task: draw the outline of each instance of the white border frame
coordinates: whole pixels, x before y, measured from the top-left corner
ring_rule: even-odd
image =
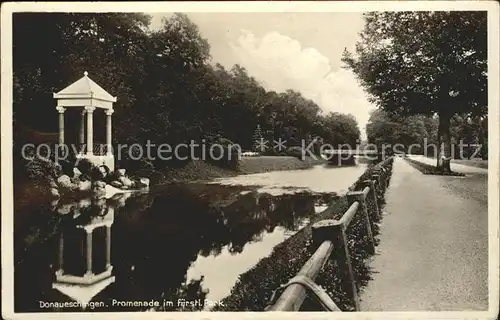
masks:
[[[101,319],[129,319],[138,317],[152,319],[235,319],[314,319],[403,319],[416,318],[439,319],[463,319],[467,318],[496,319],[499,311],[499,186],[499,131],[500,127],[499,98],[500,86],[499,53],[499,3],[495,1],[355,1],[307,2],[303,1],[291,2],[227,2],[119,2],[59,2],[10,2],[2,4],[1,17],[1,97],[2,101],[1,116],[1,137],[2,233],[2,316],[6,319],[55,319],[68,318],[81,319],[90,315],[86,312],[64,313],[14,313],[13,288],[13,224],[12,115],[12,13],[25,11],[36,12],[143,12],[147,13],[160,12],[329,12],[397,11],[416,10],[428,11],[437,10],[459,11],[478,10],[488,11],[488,81],[489,155],[488,196],[489,272],[489,310],[484,312],[371,312],[339,313],[309,312],[167,312],[163,313],[137,312],[120,312],[92,313],[93,317]]]

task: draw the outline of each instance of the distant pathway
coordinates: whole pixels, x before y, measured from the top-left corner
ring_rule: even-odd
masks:
[[[488,310],[488,245],[487,196],[480,193],[487,191],[487,174],[475,174],[465,177],[451,177],[424,175],[399,158],[395,158],[390,186],[386,194],[385,215],[381,225],[379,246],[371,264],[374,270],[373,278],[361,294],[361,311],[470,311]]]

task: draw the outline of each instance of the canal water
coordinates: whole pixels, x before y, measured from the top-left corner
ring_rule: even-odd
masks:
[[[50,202],[15,209],[15,312],[69,311],[74,312],[85,310],[77,304],[86,305],[85,311],[191,310],[208,309],[198,305],[180,307],[177,301],[217,301],[229,295],[239,276],[255,266],[259,260],[270,255],[274,247],[308,224],[310,217],[326,208],[326,204],[337,194],[342,194],[366,169],[367,163],[359,163],[355,166],[341,167],[321,165],[305,170],[279,171],[220,179],[207,183],[176,184],[158,187],[145,194],[119,194],[110,199],[69,199]],[[155,307],[133,304],[138,301],[156,301],[163,306]],[[53,302],[67,302],[69,307],[62,307]]]

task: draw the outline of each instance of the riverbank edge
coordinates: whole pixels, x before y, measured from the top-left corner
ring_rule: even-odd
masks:
[[[316,165],[326,164],[328,162],[322,158],[316,159],[311,157],[307,157],[303,160],[292,156],[257,156],[255,157],[242,157],[238,162],[237,169],[222,168],[202,160],[195,160],[191,161],[181,168],[174,168],[161,172],[157,172],[160,176],[155,179],[155,185],[161,185],[174,183],[197,182],[207,181],[219,178],[233,177],[238,175],[253,174],[275,171],[297,170],[308,169]]]
[[[328,163],[323,159],[315,159],[311,157],[307,157],[303,160],[290,156],[258,156],[256,157],[244,157],[239,160],[238,168],[234,170],[219,167],[202,160],[196,160],[190,162],[182,168],[172,169],[163,174],[165,176],[163,180],[154,184],[152,190],[156,187],[176,183],[196,183],[209,181],[219,178],[232,177],[244,174],[250,174],[274,171],[295,170],[308,169],[314,166]],[[41,206],[46,206],[51,199],[47,194],[47,188],[32,181],[24,181],[21,183],[14,181],[14,196],[18,199],[24,199],[15,202],[14,212],[22,212],[24,208],[35,203]],[[59,221],[61,217],[56,216],[47,220],[51,220],[50,226],[47,226],[51,231],[49,235],[40,241],[41,244],[46,241],[58,231]],[[76,194],[70,197],[72,199],[78,199],[83,196],[91,196],[87,194]],[[21,253],[16,254],[18,257]]]
[[[189,162],[181,168],[172,168],[162,171],[157,171],[146,173],[139,173],[139,175],[147,176],[151,175],[152,181],[151,183],[152,187],[177,183],[188,183],[192,182],[196,183],[205,182],[220,178],[234,177],[240,175],[261,173],[273,171],[298,170],[309,169],[316,165],[326,164],[328,161],[321,159],[315,159],[311,157],[307,157],[303,160],[290,156],[258,156],[256,157],[243,157],[238,161],[238,165],[236,169],[223,168],[202,160],[194,160]],[[37,184],[34,180],[26,181],[14,181],[14,191],[16,198],[33,199],[38,202],[43,203],[47,198],[49,187]],[[82,196],[88,196],[84,192]],[[75,193],[74,197],[80,196]]]
[[[261,259],[253,268],[240,275],[230,294],[221,300],[221,305],[214,307],[211,311],[263,311],[269,304],[274,291],[289,280],[294,277],[312,255],[316,249],[312,243],[312,224],[325,219],[339,219],[349,207],[345,194],[336,198],[331,202],[328,208],[317,214],[311,213],[309,224],[298,232],[275,247],[270,255]],[[351,251],[353,267],[359,291],[364,287],[371,278],[371,271],[368,263],[371,256],[367,251],[366,238],[361,239],[362,235],[358,234],[359,229],[354,225],[350,233],[348,241],[351,245],[360,244]],[[315,281],[323,287],[336,304],[344,311],[352,311],[354,307],[353,303],[340,288],[340,281],[337,276],[335,263],[328,262],[324,267]],[[376,165],[368,168],[349,189],[351,191],[364,189],[362,183],[371,176],[375,168],[380,166]],[[387,186],[389,185],[392,172],[393,157],[384,166],[388,180]],[[315,311],[311,302],[306,299],[301,310],[308,311]],[[386,189],[384,189],[378,205],[381,211],[385,203],[384,196]],[[373,203],[367,202],[368,210],[374,210]],[[373,231],[374,236],[378,236],[379,230],[378,226]]]

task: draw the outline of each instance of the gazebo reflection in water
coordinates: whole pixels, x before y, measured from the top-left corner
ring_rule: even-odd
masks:
[[[112,275],[111,252],[111,231],[114,220],[115,208],[106,203],[106,199],[86,199],[72,205],[68,213],[72,213],[71,221],[67,221],[60,234],[58,257],[58,268],[55,273],[55,280],[52,287],[82,305],[83,308],[100,292],[114,282],[116,278]]]

